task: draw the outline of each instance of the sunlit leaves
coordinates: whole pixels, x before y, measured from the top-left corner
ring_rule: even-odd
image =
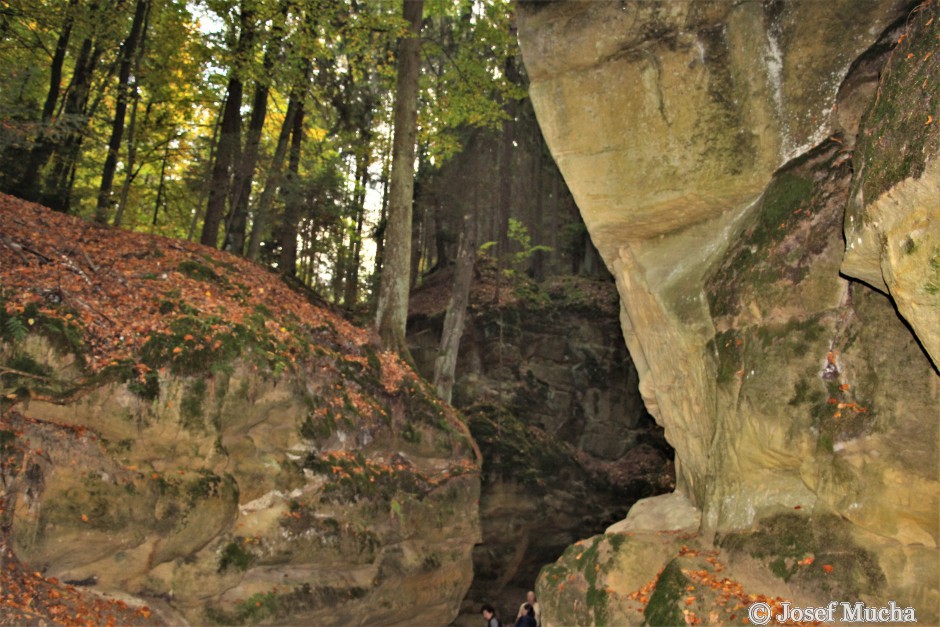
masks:
[[[422,79],[422,101],[424,105],[419,111],[419,141],[427,146],[428,154],[437,161],[445,159],[460,149],[460,132],[468,127],[499,128],[506,117],[504,106],[507,101],[524,97],[525,91],[506,73],[518,55],[511,4],[507,1],[480,2],[475,0],[432,0],[427,11],[430,22],[423,33],[423,47],[427,71]]]

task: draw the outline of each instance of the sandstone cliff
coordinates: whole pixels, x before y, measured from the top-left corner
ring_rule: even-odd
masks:
[[[461,416],[435,400],[425,384],[395,356],[375,350],[368,335],[329,311],[313,305],[267,272],[238,258],[189,243],[104,229],[7,197],[0,197],[0,436],[3,456],[2,548],[11,547],[43,580],[69,582],[146,602],[166,624],[242,624],[262,622],[324,624],[440,624],[455,616],[472,578],[471,550],[479,540],[479,456]]]
[[[720,3],[690,2],[522,2],[519,31],[538,122],[601,254],[619,283],[623,333],[639,374],[643,399],[676,450],[678,491],[688,502],[663,501],[659,513],[689,509],[701,522],[682,527],[702,549],[723,551],[750,575],[755,587],[810,600],[839,594],[914,605],[926,621],[937,621],[940,522],[938,447],[940,267],[938,174],[940,62],[937,57],[940,19],[936,2],[871,1]],[[574,552],[543,573],[539,588],[556,621],[601,622],[640,611],[625,599],[651,599],[638,590],[677,554],[652,524],[630,524],[591,542],[590,570]],[[743,538],[773,538],[777,533],[790,537],[794,546],[758,549]],[[662,585],[681,583],[684,565],[663,573]],[[629,564],[642,551],[654,551],[645,570]],[[643,541],[618,537],[625,532],[651,534]],[[685,613],[712,611],[692,600]],[[837,558],[850,552],[862,556],[849,564]]]

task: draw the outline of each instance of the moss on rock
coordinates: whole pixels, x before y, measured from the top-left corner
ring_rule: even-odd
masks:
[[[680,601],[690,581],[683,575],[681,565],[678,560],[672,560],[666,566],[660,575],[644,612],[645,624],[655,627],[680,627],[687,624],[680,608]]]
[[[849,524],[841,518],[832,514],[807,515],[798,513],[781,513],[761,520],[756,530],[725,534],[718,539],[718,544],[728,552],[748,555],[759,560],[769,571],[782,580],[820,597],[836,599],[854,599],[880,593],[886,585],[886,579],[875,555],[856,543],[852,536]]]

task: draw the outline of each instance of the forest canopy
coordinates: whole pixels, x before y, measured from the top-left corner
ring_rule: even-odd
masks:
[[[402,42],[413,36],[403,18],[402,0],[7,0],[0,5],[0,190],[104,224],[194,240],[254,259],[330,293],[333,300],[355,306],[373,286],[372,274],[381,262],[388,198],[398,55]],[[525,95],[510,0],[424,0],[421,22],[416,141],[417,179],[445,163],[476,128],[498,129],[512,114],[512,103]]]

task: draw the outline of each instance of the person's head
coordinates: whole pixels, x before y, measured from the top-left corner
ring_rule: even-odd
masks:
[[[484,604],[481,609],[481,612],[485,620],[489,621],[489,620],[495,616],[495,610],[492,606],[488,604]]]
[[[533,606],[529,603],[525,603],[523,607],[526,615],[533,616],[534,616],[534,610]]]
[[[536,601],[536,596],[534,591],[528,591],[526,596],[526,600],[528,604],[534,604]]]

